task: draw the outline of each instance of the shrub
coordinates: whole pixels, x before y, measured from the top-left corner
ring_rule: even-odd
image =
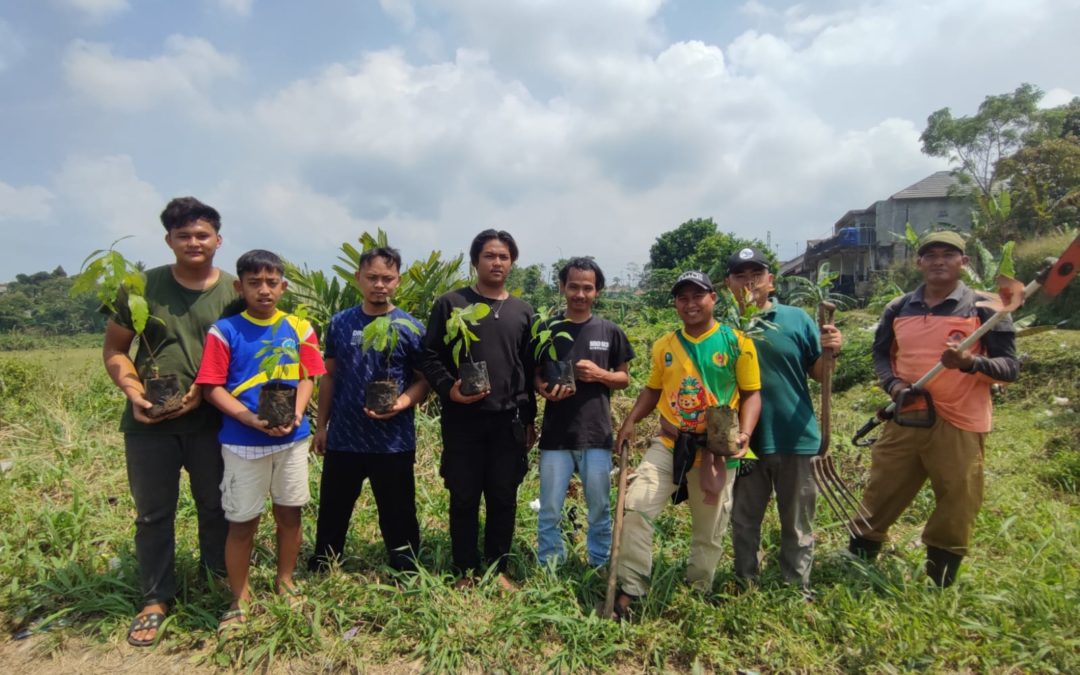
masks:
[[[867,312],[843,312],[837,316],[837,324],[843,335],[844,344],[840,355],[836,362],[833,384],[834,392],[841,392],[861,383],[874,384],[876,380],[873,366],[871,349],[874,337],[874,329],[878,317]]]

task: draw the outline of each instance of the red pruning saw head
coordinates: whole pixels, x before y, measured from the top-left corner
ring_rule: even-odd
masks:
[[[1050,269],[1043,287],[1043,292],[1049,297],[1054,297],[1062,291],[1076,275],[1080,266],[1080,236],[1078,236],[1062,254]]]

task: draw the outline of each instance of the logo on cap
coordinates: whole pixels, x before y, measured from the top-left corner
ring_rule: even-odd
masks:
[[[752,248],[744,248],[738,254],[740,259],[745,260],[749,260],[753,258],[755,254]]]

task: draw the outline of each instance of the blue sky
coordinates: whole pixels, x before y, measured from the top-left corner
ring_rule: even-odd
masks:
[[[784,259],[821,235],[849,208],[862,208],[947,165],[920,153],[918,139],[929,113],[943,106],[969,115],[986,95],[1007,92],[1026,80],[1046,90],[1045,105],[1065,103],[1080,91],[1079,0],[974,0],[831,2],[640,0],[69,0],[0,0],[0,233],[0,281],[61,264],[73,273],[87,252],[131,233],[121,250],[154,265],[169,260],[156,216],[171,196],[193,194],[222,211],[224,244],[218,262],[227,269],[248,248],[269,248],[313,267],[329,268],[341,243],[382,226],[409,261],[435,248],[456,254],[479,229],[495,226],[516,234],[525,264],[590,253],[615,277],[630,263],[643,263],[654,237],[691,217],[713,217],[725,230],[772,239]]]

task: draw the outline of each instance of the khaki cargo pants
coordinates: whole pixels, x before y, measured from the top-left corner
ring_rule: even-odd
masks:
[[[672,482],[673,454],[658,438],[653,440],[636,472],[636,476],[628,488],[625,503],[625,513],[620,544],[617,576],[622,591],[633,596],[642,596],[648,591],[652,568],[654,521],[668,504],[677,486]],[[727,470],[724,486],[716,505],[706,505],[700,485],[699,469],[695,467],[687,472],[688,502],[691,510],[692,532],[687,580],[695,589],[705,593],[711,589],[716,568],[722,554],[722,539],[730,518],[735,470]]]
[[[939,417],[930,428],[902,427],[891,421],[886,424],[882,436],[873,444],[869,483],[864,490],[862,502],[869,515],[870,531],[859,522],[852,521],[853,530],[863,538],[873,541],[886,541],[888,529],[912,502],[929,477],[935,497],[935,507],[924,528],[922,538],[923,544],[966,556],[975,520],[983,499],[985,433],[964,431]]]

